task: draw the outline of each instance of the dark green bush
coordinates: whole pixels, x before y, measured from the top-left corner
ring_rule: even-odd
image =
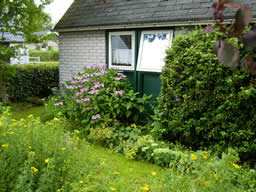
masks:
[[[58,87],[59,75],[58,68],[58,64],[34,64],[30,65],[19,65],[13,66],[14,69],[15,67],[15,73],[7,82],[7,92],[10,100],[15,101],[21,101],[29,97],[37,96],[41,98],[49,96],[51,93],[51,89],[55,87]]]
[[[43,61],[59,61],[59,50],[49,50],[45,51],[41,50],[30,50],[29,52],[29,56],[32,57],[36,57],[40,56],[40,60]]]
[[[213,52],[213,45],[216,41],[218,34],[214,32],[206,34],[201,30],[191,32],[188,36],[177,36],[174,41],[172,47],[167,52],[166,64],[161,75],[162,84],[157,115],[155,115],[154,132],[166,140],[173,141],[178,140],[182,143],[197,148],[209,147],[216,150],[222,150],[228,147],[234,147],[240,152],[252,152],[256,150],[256,133],[255,129],[256,121],[256,93],[254,77],[246,70],[231,71],[218,64],[216,56]]]

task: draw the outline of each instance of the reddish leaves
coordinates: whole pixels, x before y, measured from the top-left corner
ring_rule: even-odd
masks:
[[[252,17],[252,13],[250,9],[249,8],[245,6],[244,8],[239,8],[237,12],[236,13],[235,18],[235,22],[233,26],[233,29],[235,33],[239,36],[241,35],[245,28],[250,22]]]
[[[237,49],[232,45],[228,43],[223,40],[219,40],[215,43],[214,50],[218,58],[219,63],[220,63],[224,66],[228,68],[230,68],[234,70],[238,67],[239,63],[239,53]]]
[[[243,58],[242,63],[244,66],[245,67],[254,75],[256,75],[256,64],[255,57],[251,56],[246,56],[248,57]]]
[[[252,50],[256,48],[256,27],[253,28],[247,32],[243,41],[243,42],[245,46],[246,50]]]

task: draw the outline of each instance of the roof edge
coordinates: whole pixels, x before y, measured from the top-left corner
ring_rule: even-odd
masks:
[[[65,32],[84,31],[105,30],[118,29],[124,29],[139,28],[158,27],[176,27],[201,25],[206,25],[215,23],[215,21],[213,20],[205,20],[203,21],[193,21],[175,22],[168,22],[154,23],[136,24],[117,25],[98,26],[77,27],[71,28],[63,28],[55,29],[52,31],[61,32]],[[230,19],[223,22],[224,23],[228,24],[234,22],[234,19]],[[256,23],[256,18],[253,18],[251,22],[252,23]]]

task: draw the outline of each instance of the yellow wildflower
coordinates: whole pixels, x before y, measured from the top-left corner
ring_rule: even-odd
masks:
[[[204,157],[202,158],[206,160],[208,158],[207,155],[208,154],[202,154],[204,153],[200,154],[200,157]]]
[[[207,188],[208,187],[210,186],[210,183],[205,181],[204,184]]]
[[[34,172],[38,172],[38,169],[34,167],[31,167],[31,168]]]
[[[155,176],[156,176],[157,173],[156,172],[152,172],[152,175]]]
[[[34,157],[35,156],[35,152],[32,151],[31,153]]]
[[[3,144],[2,147],[4,148],[8,148],[8,144]]]
[[[60,120],[56,117],[52,120],[57,121],[58,121]]]
[[[115,175],[121,175],[119,174],[121,173],[117,172],[112,173]]]
[[[197,159],[196,155],[192,154],[191,156],[192,160],[197,160]]]
[[[233,164],[234,168],[239,168],[241,167],[237,164]]]
[[[77,130],[73,131],[77,134],[79,134],[81,132]]]
[[[80,181],[80,184],[83,184],[83,181]]]
[[[150,191],[150,189],[148,185],[147,185],[143,187],[141,187],[142,192],[143,191]]]
[[[65,148],[61,148],[61,150],[65,151],[67,149]]]
[[[80,140],[79,137],[76,137],[76,140],[79,141]]]
[[[111,191],[116,191],[116,188],[112,187],[111,186]]]
[[[217,174],[213,172],[212,175],[216,178],[214,179],[218,180],[218,178]]]
[[[45,159],[45,163],[48,163],[49,161],[49,159]]]

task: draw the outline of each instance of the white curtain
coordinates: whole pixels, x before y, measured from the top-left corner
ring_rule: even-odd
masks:
[[[113,65],[118,64],[122,64],[131,65],[132,61],[131,63],[132,54],[132,50],[128,49],[112,49],[112,63]]]

